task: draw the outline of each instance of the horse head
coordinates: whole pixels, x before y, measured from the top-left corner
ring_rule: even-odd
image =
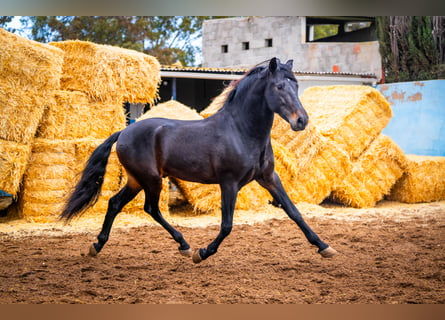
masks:
[[[269,63],[267,72],[268,74],[268,82],[265,91],[265,99],[270,110],[279,115],[290,124],[291,128],[295,131],[304,130],[308,123],[309,118],[298,97],[298,82],[292,71],[293,60],[289,60],[283,65],[278,58],[272,58]]]

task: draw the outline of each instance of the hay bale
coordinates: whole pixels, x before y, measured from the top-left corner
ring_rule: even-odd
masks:
[[[407,167],[401,179],[395,184],[387,198],[390,200],[408,203],[429,202],[443,200],[445,199],[445,157],[435,156],[406,155],[408,162]]]
[[[10,33],[0,28],[0,46],[2,49],[0,56],[0,73],[2,82],[6,82],[18,90],[24,92],[31,91],[35,94],[42,91],[53,90],[59,88],[64,54],[62,50],[49,45],[39,43],[35,41],[29,40],[12,33]]]
[[[31,146],[0,139],[0,189],[14,196],[19,192],[23,174],[24,174],[30,153],[31,153]]]
[[[392,115],[392,111],[388,102],[378,90],[368,86],[344,85],[338,85],[334,86],[329,86],[311,87],[305,90],[300,99],[308,113],[312,123],[322,135],[334,141],[344,150],[348,152],[352,160],[356,160],[360,155],[381,132],[391,119]]]
[[[87,161],[90,157],[93,152],[99,145],[103,143],[104,139],[98,139],[85,138],[81,139],[77,139],[73,140],[75,149],[74,159],[75,163],[74,168],[76,175],[80,175],[83,170],[85,166]],[[102,191],[109,191],[114,192],[118,191],[121,185],[122,167],[120,163],[114,145],[107,162],[106,171],[102,187]]]
[[[46,105],[54,89],[59,89],[63,59],[63,51],[59,49],[17,36],[0,28],[0,43],[2,50],[0,57],[0,149],[1,153],[0,164],[0,189],[17,196],[31,149],[31,145]]]
[[[53,42],[49,44],[65,51],[65,57],[61,82],[61,89],[85,92],[92,101],[107,101],[112,100],[117,102],[148,103],[152,104],[158,96],[158,85],[160,81],[160,65],[156,58],[136,51],[107,45],[100,45],[89,42],[76,40],[76,41]]]
[[[75,152],[74,143],[69,140],[61,140],[35,139],[30,160],[23,179],[23,190],[19,198],[20,215],[28,221],[35,222],[52,222],[56,220],[64,205],[68,194],[75,182]]]
[[[183,120],[198,120],[202,118],[196,111],[175,100],[169,100],[169,101],[153,106],[152,108],[135,120],[138,121],[143,120],[149,118],[156,118],[156,117],[172,119]]]
[[[49,99],[44,98],[41,94],[34,91],[24,91],[9,84],[2,81],[0,81],[0,139],[17,142],[23,144],[30,144],[34,138],[35,134],[44,112],[45,106],[49,101]]]
[[[214,114],[220,110],[223,106],[229,94],[233,88],[233,87],[229,85],[222,91],[222,93],[214,98],[208,107],[201,111],[200,114],[203,118],[206,118]]]
[[[53,99],[46,109],[36,135],[41,138],[52,139],[77,139],[89,137],[93,139],[105,139],[113,133],[125,128],[126,120],[124,109],[121,103],[111,102],[89,102],[87,95],[79,91],[69,91],[57,90]]]
[[[289,124],[280,117],[276,116],[271,133],[275,156],[282,162],[293,162],[293,169],[286,172],[295,172],[290,176],[280,175],[278,162],[277,161],[276,170],[282,179],[288,179],[287,186],[287,191],[293,202],[304,202],[318,204],[322,202],[331,192],[339,181],[344,178],[351,168],[352,165],[348,154],[343,150],[333,141],[323,136],[313,124],[311,120],[305,130],[296,132],[291,130]],[[281,144],[282,148],[278,148]]]
[[[92,152],[104,140],[94,139],[82,139],[60,140],[36,138],[34,142],[30,159],[23,180],[23,191],[19,199],[20,215],[29,221],[38,222],[51,222],[57,219],[66,202],[69,195],[78,180],[86,162]],[[99,199],[101,203],[109,199],[109,194],[116,192],[120,185],[121,169],[115,151],[110,155],[102,189],[102,193]],[[84,215],[89,216],[100,214],[104,214],[106,210],[98,212],[99,204],[87,211]]]
[[[385,195],[389,193],[391,189],[396,182],[402,175],[407,166],[407,160],[405,155],[401,149],[388,137],[384,135],[380,135],[360,157],[353,164],[351,172],[343,179],[340,182],[333,191],[331,196],[334,201],[357,208],[373,207],[378,201],[382,200]]]
[[[312,159],[323,150],[326,146],[327,141],[318,131],[314,125],[310,121],[305,130],[296,132],[291,129],[289,124],[279,116],[276,116],[272,127],[271,134],[272,141],[281,145],[291,152],[296,159],[296,163],[299,169],[302,170],[308,167],[312,163]]]

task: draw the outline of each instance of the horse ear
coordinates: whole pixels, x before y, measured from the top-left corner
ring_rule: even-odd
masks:
[[[269,65],[269,71],[272,73],[274,73],[276,70],[278,66],[278,59],[275,57],[271,59]]]
[[[291,71],[293,67],[293,60],[291,60],[293,59],[289,60],[286,62],[286,66],[288,66]]]

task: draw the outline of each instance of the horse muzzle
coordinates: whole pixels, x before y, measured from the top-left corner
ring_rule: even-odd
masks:
[[[293,131],[301,131],[305,129],[308,123],[308,119],[309,120],[307,116],[298,116],[294,115],[289,121],[291,127]]]

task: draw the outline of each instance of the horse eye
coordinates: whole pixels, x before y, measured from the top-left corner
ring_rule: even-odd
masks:
[[[281,84],[279,84],[275,87],[278,87],[276,88],[280,90],[283,89],[283,84],[279,83]]]

